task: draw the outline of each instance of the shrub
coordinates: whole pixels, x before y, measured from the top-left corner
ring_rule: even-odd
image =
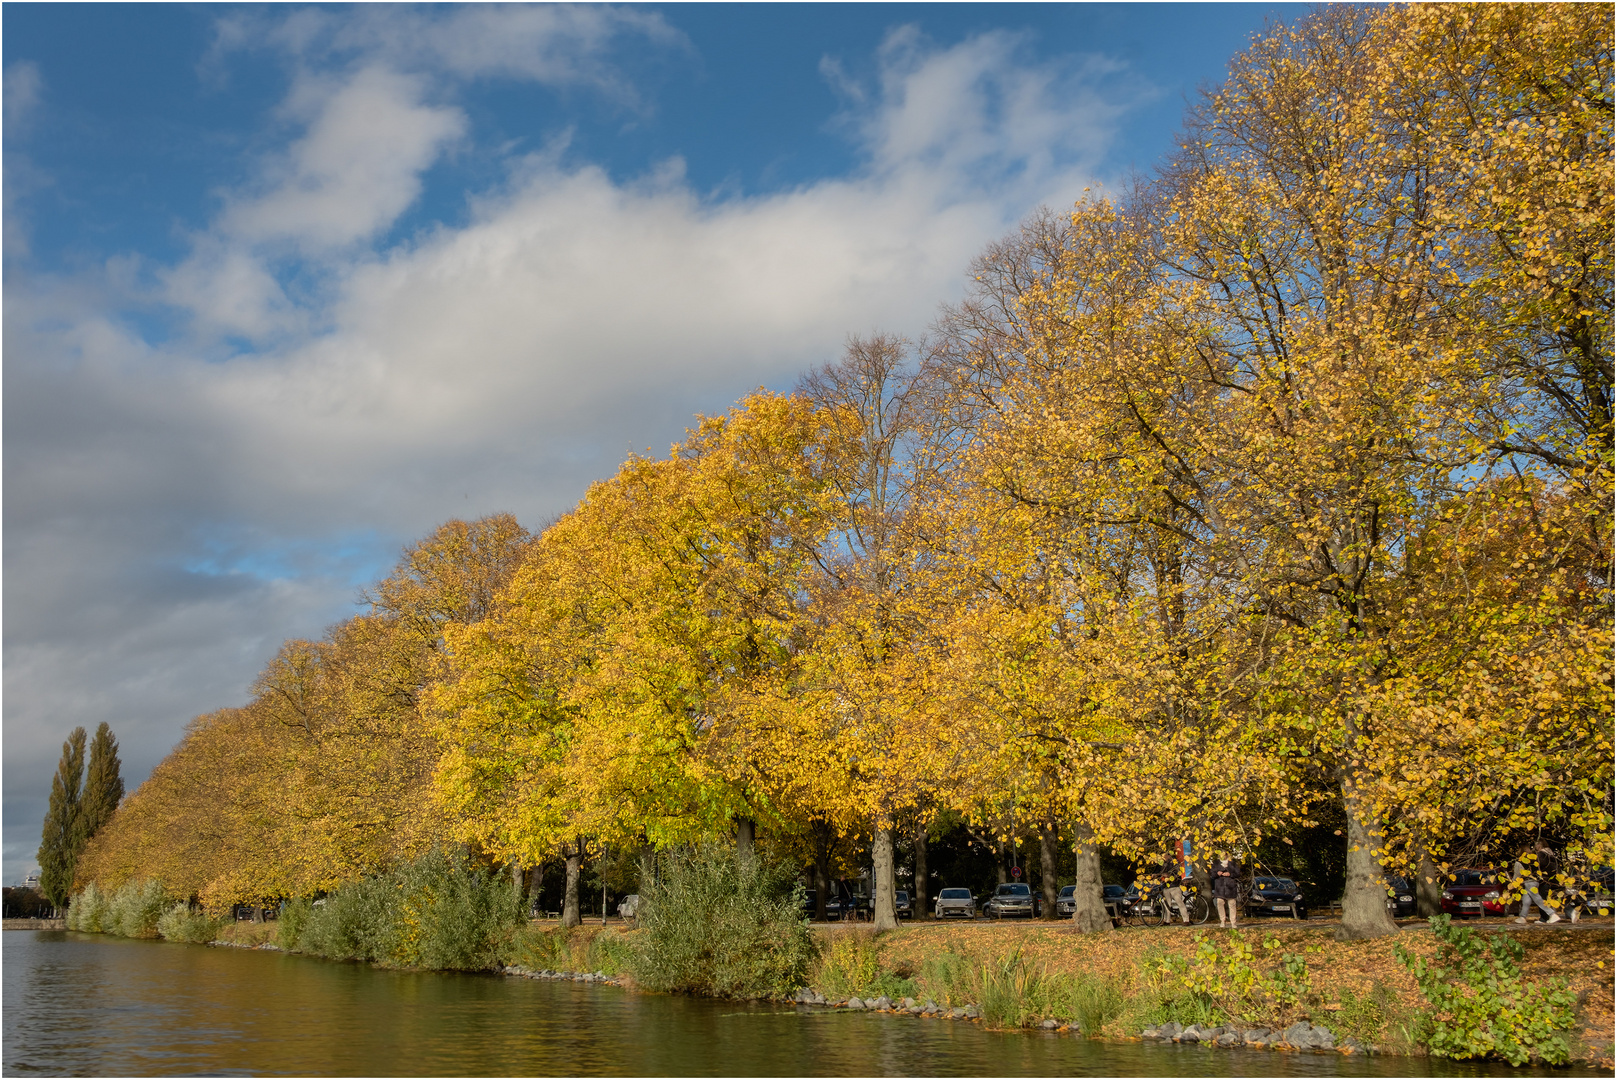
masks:
[[[1524,951],[1519,943],[1503,933],[1482,937],[1469,928],[1453,926],[1449,916],[1441,915],[1429,920],[1441,946],[1439,955],[1430,961],[1410,954],[1402,945],[1395,947],[1395,955],[1414,975],[1430,1007],[1423,1021],[1423,1040],[1432,1054],[1456,1059],[1498,1055],[1517,1067],[1535,1059],[1558,1065],[1567,1062],[1571,1050],[1563,1033],[1573,1027],[1575,997],[1560,978],[1545,984],[1523,981],[1518,964]]]
[[[204,912],[195,910],[186,902],[178,902],[169,907],[158,920],[156,926],[157,933],[166,940],[194,943],[206,943],[217,939],[221,921]]]
[[[389,966],[443,970],[479,970],[497,965],[501,945],[521,919],[521,900],[509,881],[499,874],[473,866],[463,854],[435,850],[387,874],[346,884],[312,907],[296,941],[299,950],[327,958],[370,960]]]
[[[1392,1013],[1396,1011],[1395,996],[1385,984],[1377,982],[1369,991],[1361,995],[1350,989],[1344,989],[1339,997],[1340,1008],[1332,1025],[1339,1035],[1350,1035],[1365,1043],[1381,1044]]]
[[[590,938],[586,953],[587,967],[611,976],[632,970],[637,951],[628,937],[612,930],[603,930]]]
[[[801,985],[816,955],[802,911],[802,891],[793,884],[795,872],[791,867],[770,864],[759,858],[738,859],[729,849],[704,847],[695,851],[663,857],[661,879],[642,887],[640,922],[644,933],[630,967],[637,981],[650,989],[752,998],[783,994]]]
[[[71,899],[65,925],[70,929],[93,933],[102,932],[109,916],[109,907],[108,898],[93,881],[80,893]]]
[[[131,938],[152,938],[158,935],[157,923],[168,907],[169,901],[160,883],[151,879],[127,882],[110,896],[107,913],[102,918],[103,931]]]
[[[313,910],[312,901],[308,898],[297,898],[283,903],[276,924],[276,944],[282,949],[288,951],[297,951],[300,947],[300,940],[309,922]]]

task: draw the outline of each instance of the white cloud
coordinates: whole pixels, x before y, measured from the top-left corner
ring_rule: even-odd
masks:
[[[13,130],[27,123],[31,118],[41,99],[43,82],[39,66],[31,61],[17,61],[5,67],[3,86],[4,108],[4,122],[7,128]]]
[[[460,109],[421,104],[421,80],[371,66],[359,71],[325,96],[304,137],[270,168],[271,189],[230,204],[218,226],[230,238],[256,242],[289,240],[306,252],[318,252],[371,238],[389,226],[421,193],[420,173],[434,161],[446,143],[464,133],[466,120]],[[297,92],[309,95],[306,85]]]
[[[573,504],[590,481],[611,473],[629,448],[662,451],[698,411],[719,411],[759,384],[788,386],[803,369],[836,357],[847,334],[883,328],[916,334],[959,288],[971,257],[1040,203],[1067,204],[1089,183],[1118,112],[1084,76],[1026,63],[1014,38],[992,34],[939,50],[901,33],[882,50],[878,77],[845,117],[868,161],[856,174],[770,194],[713,200],[692,191],[675,159],[626,184],[556,148],[512,163],[507,183],[476,195],[469,223],[432,229],[382,251],[372,245],[418,195],[421,172],[468,129],[463,114],[436,101],[430,77],[387,68],[376,57],[406,51],[403,44],[375,43],[366,63],[337,76],[300,75],[290,113],[308,125],[256,187],[233,193],[188,260],[159,273],[162,300],[189,310],[198,329],[266,342],[262,350],[222,361],[186,337],[158,345],[106,313],[116,280],[6,280],[7,794],[35,791],[67,726],[108,721],[129,732],[130,758],[151,764],[190,714],[233,701],[283,636],[314,634],[349,607],[352,574],[374,572],[396,544],[448,518],[511,509],[531,525]],[[538,16],[457,8],[438,62],[468,72],[518,64],[488,42]],[[288,247],[315,259],[310,286],[290,297],[272,272]],[[316,12],[297,33],[337,39],[336,17]],[[325,546],[349,552],[323,560],[284,554]],[[229,558],[208,554],[219,536],[231,537]]]

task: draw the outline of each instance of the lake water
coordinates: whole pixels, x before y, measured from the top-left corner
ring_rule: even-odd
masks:
[[[1095,1041],[1049,1033],[995,1033],[969,1023],[632,993],[613,987],[472,974],[398,972],[284,954],[58,932],[10,931],[3,934],[3,1046],[0,1063],[5,1075],[998,1075],[1396,1076],[1536,1075],[1526,1071],[1405,1058],[1291,1054]]]

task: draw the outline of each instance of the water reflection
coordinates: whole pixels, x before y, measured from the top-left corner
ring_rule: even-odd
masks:
[[[3,1067],[6,1075],[452,1075],[1199,1075],[1203,1076],[1532,1075],[1500,1067],[1471,1067],[1412,1059],[1293,1055],[1140,1044],[1108,1044],[1049,1034],[999,1034],[970,1024],[633,994],[607,987],[474,975],[393,972],[269,952],[137,941],[55,932],[10,931],[3,935]]]

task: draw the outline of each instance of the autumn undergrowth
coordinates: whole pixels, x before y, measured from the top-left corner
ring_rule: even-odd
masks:
[[[103,891],[93,883],[71,899],[65,923],[67,929],[135,938],[153,938],[159,936],[159,921],[171,903],[159,882],[147,879],[129,881],[111,891]]]
[[[1437,956],[1429,959],[1414,955],[1400,945],[1394,955],[1414,976],[1429,1006],[1417,1036],[1433,1055],[1454,1058],[1500,1057],[1518,1067],[1535,1060],[1554,1065],[1566,1064],[1572,1051],[1566,1033],[1574,1028],[1576,997],[1559,978],[1540,983],[1523,979],[1520,969],[1524,948],[1507,934],[1480,935],[1470,928],[1455,926],[1447,915],[1429,920],[1441,948]]]
[[[802,914],[802,892],[795,883],[796,867],[771,864],[760,858],[738,858],[732,849],[706,846],[691,851],[663,855],[656,880],[642,886],[638,944],[628,964],[635,981],[650,989],[739,998],[757,998],[786,994],[803,983],[817,952]]]

